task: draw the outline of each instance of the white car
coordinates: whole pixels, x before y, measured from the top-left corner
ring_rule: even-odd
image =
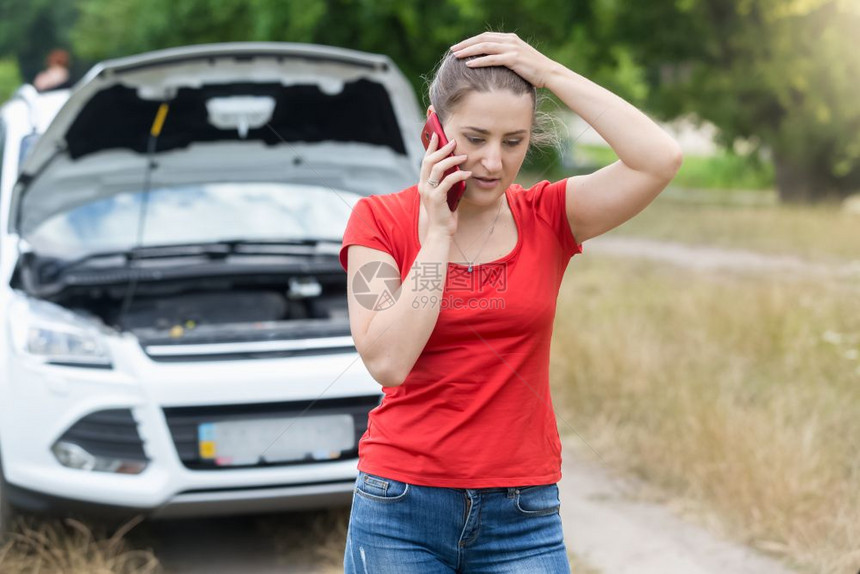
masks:
[[[346,275],[336,259],[351,207],[364,194],[394,192],[416,182],[423,151],[419,140],[420,112],[411,86],[388,57],[314,45],[270,43],[234,43],[177,48],[108,61],[95,66],[72,90],[39,93],[26,85],[0,109],[0,469],[0,523],[16,509],[38,512],[65,512],[75,508],[169,517],[317,508],[349,504],[357,471],[357,442],[383,393],[362,364],[350,335],[346,301]]]

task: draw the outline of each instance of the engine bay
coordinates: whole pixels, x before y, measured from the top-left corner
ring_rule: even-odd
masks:
[[[30,259],[30,267],[22,266],[13,281],[13,286],[22,287],[32,295],[52,302],[83,316],[97,319],[106,326],[134,334],[144,344],[155,342],[177,344],[197,342],[254,341],[349,333],[347,305],[346,275],[332,256],[312,263],[306,260],[297,270],[295,265],[236,265],[225,261],[178,265],[151,265],[76,269],[51,278],[50,266]]]

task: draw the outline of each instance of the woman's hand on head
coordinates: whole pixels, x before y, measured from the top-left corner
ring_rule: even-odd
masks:
[[[451,50],[457,58],[476,56],[481,56],[467,62],[469,67],[496,66],[506,66],[536,87],[545,87],[549,76],[558,64],[512,33],[485,32],[464,40],[452,46]]]
[[[424,156],[421,167],[418,189],[422,202],[428,215],[428,231],[440,231],[449,235],[455,235],[457,228],[457,213],[450,210],[447,201],[447,193],[454,184],[460,181],[464,181],[471,176],[471,171],[458,170],[445,177],[444,172],[460,164],[467,159],[467,155],[456,155],[448,157],[454,150],[456,144],[454,140],[450,141],[447,145],[437,149],[438,141],[437,134],[433,134]],[[438,185],[433,186],[428,181],[434,181]]]

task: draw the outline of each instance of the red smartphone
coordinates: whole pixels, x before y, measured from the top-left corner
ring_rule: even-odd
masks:
[[[433,133],[437,133],[437,149],[447,145],[448,141],[443,130],[440,122],[436,113],[432,112],[429,116],[421,132],[421,139],[426,151],[428,147]],[[447,196],[447,202],[451,211],[455,211],[460,200],[465,190],[465,181],[457,181],[449,190]],[[443,178],[459,170],[459,166],[455,166],[445,172]],[[453,152],[448,157],[454,156]]]

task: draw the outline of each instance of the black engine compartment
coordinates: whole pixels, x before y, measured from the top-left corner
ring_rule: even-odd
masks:
[[[255,278],[201,278],[193,282],[185,281],[171,284],[137,285],[127,310],[123,315],[122,310],[128,287],[68,289],[54,301],[67,308],[99,317],[106,324],[127,330],[146,329],[167,330],[178,327],[186,329],[208,325],[272,322],[315,319],[319,320],[342,319],[347,313],[345,277],[341,276],[337,281],[310,278],[320,285],[320,294],[310,297],[298,297],[290,293],[288,279],[284,277]]]
[[[229,255],[168,256],[137,260],[122,256],[85,260],[79,265],[63,265],[62,261],[27,253],[21,258],[12,279],[12,287],[22,289],[34,297],[52,302],[83,316],[89,317],[117,330],[131,332],[141,341],[160,341],[174,344],[244,340],[271,340],[303,336],[310,337],[348,334],[347,278],[335,255],[306,255],[288,254],[233,257]]]

